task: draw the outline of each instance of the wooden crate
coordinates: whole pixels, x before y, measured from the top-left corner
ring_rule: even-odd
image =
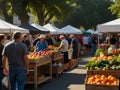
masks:
[[[55,73],[56,75],[57,78],[58,76],[58,75],[62,73],[64,69],[63,70],[63,66],[52,66],[52,73]]]
[[[95,74],[100,75],[112,75],[116,77],[120,77],[120,70],[87,70],[87,75],[97,75]]]
[[[101,85],[89,84],[86,83],[89,76],[90,75],[87,75],[85,81],[85,90],[119,90],[119,82],[117,86],[111,85]]]
[[[63,65],[61,66],[52,66],[52,74],[56,74],[56,77],[59,77],[57,76],[63,72]],[[40,68],[40,71],[43,73],[48,73],[49,71],[49,67],[48,66],[44,66]]]

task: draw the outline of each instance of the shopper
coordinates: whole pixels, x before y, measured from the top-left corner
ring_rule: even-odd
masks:
[[[3,72],[2,59],[2,52],[4,47],[3,43],[4,45],[5,39],[5,35],[4,34],[0,34],[0,90],[2,90],[2,80],[4,75]]]
[[[61,43],[59,47],[58,46],[59,51],[60,49],[63,54],[64,56],[64,69],[67,70],[68,68],[68,46],[69,48],[68,42],[63,35],[59,35],[61,36],[59,37],[61,41]]]
[[[46,50],[48,46],[47,40],[46,42],[45,37],[45,36],[46,35],[42,34],[38,37],[39,39],[39,40],[36,44],[35,51],[40,52],[38,51]]]
[[[116,49],[116,45],[117,41],[115,37],[115,35],[111,35],[113,36],[110,38],[110,45],[113,51],[113,49]]]
[[[22,42],[26,45],[29,50],[30,47],[30,40],[29,42],[28,37],[26,33],[25,35],[24,33]]]
[[[14,32],[13,34],[13,38],[14,40],[10,42],[6,45],[5,46],[3,50],[3,63],[4,71],[7,71],[4,73],[9,75],[10,86],[10,90],[16,90],[16,85],[18,89],[19,90],[24,90],[25,82],[26,73],[27,75],[29,72],[29,61],[27,55],[28,53],[26,45],[21,42],[22,40],[22,35],[21,33],[17,31],[18,32]],[[6,67],[7,63],[6,62],[8,58],[9,70],[9,74],[7,69]]]
[[[71,41],[71,46],[70,46],[73,50],[72,59],[73,67],[79,66],[78,65],[78,51],[79,43],[77,39],[76,39],[74,35],[70,35]]]
[[[92,38],[92,46],[91,51],[91,55],[95,55],[95,54],[97,47],[98,40],[96,35],[93,35]]]

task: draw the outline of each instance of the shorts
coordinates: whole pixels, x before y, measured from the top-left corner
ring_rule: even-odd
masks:
[[[78,58],[78,50],[76,49],[77,50],[73,50],[72,59],[74,59]]]
[[[68,52],[62,52],[63,54],[64,62],[65,64],[68,63]]]

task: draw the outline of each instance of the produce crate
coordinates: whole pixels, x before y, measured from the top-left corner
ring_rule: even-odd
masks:
[[[91,84],[87,84],[87,80],[89,76],[90,75],[87,75],[85,81],[85,90],[119,90],[119,82],[118,85],[114,86],[115,85],[101,85]]]
[[[63,72],[63,66],[52,66],[52,73],[55,73],[56,75],[56,77],[59,77],[57,76]]]
[[[87,75],[112,75],[116,77],[120,77],[120,70],[87,70]]]
[[[57,76],[63,72],[63,65],[61,66],[52,66],[52,74],[56,74],[56,77],[59,77]],[[42,66],[40,69],[41,72],[44,73],[49,73],[49,67],[47,66]]]

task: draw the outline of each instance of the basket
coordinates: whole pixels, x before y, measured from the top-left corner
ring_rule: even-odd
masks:
[[[87,75],[112,75],[116,77],[120,77],[120,70],[87,70]]]
[[[87,84],[87,80],[90,75],[87,75],[85,81],[85,90],[119,90],[119,82],[118,85],[114,86],[115,85],[101,85],[91,84]]]

